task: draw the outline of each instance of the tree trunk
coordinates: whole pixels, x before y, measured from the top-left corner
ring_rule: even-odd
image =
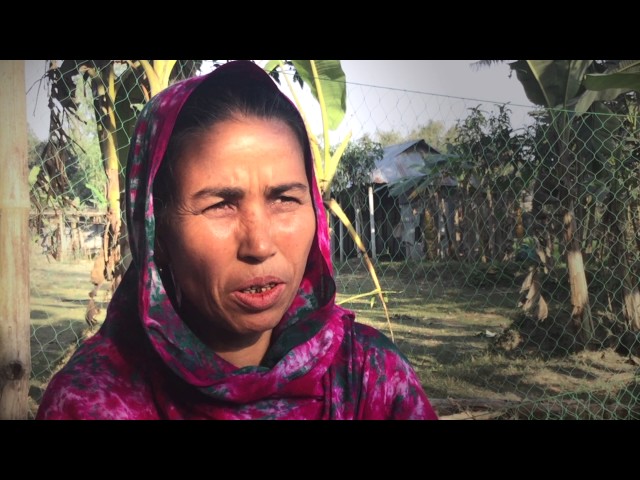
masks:
[[[80,232],[78,226],[78,216],[70,216],[70,227],[71,245],[71,249],[74,259],[81,258],[81,253],[82,249]]]
[[[585,270],[580,241],[577,230],[575,198],[577,200],[578,176],[579,168],[574,155],[570,150],[568,142],[569,130],[565,119],[557,128],[558,136],[560,177],[561,181],[559,187],[563,212],[563,234],[570,287],[572,308],[571,320],[584,345],[589,344],[594,338],[595,329],[591,311]]]
[[[465,211],[465,215],[468,219],[467,224],[469,228],[465,236],[468,237],[466,241],[468,248],[468,257],[470,261],[476,261],[480,259],[483,252],[482,251],[481,237],[482,223],[479,213],[480,207],[477,201],[478,197],[478,191],[474,189],[468,197],[467,207]]]
[[[515,202],[512,197],[507,198],[505,192],[496,199],[497,224],[496,246],[497,258],[501,261],[507,261],[512,251],[512,247],[515,231],[516,220],[512,212],[516,212]]]
[[[545,274],[554,269],[555,264],[555,259],[553,255],[555,244],[555,234],[553,237],[547,228],[543,233],[536,243],[539,247],[538,252],[539,257],[542,259],[545,267]]]
[[[520,294],[525,294],[521,300],[520,305],[525,313],[531,316],[538,322],[544,321],[548,315],[548,305],[542,294],[541,277],[539,266],[531,266],[529,272],[524,280],[520,290]]]
[[[493,226],[490,219],[492,208],[486,194],[484,196],[478,195],[479,202],[478,207],[479,239],[480,257],[481,263],[487,263],[492,256],[492,249],[493,237],[492,232]]]
[[[623,278],[623,313],[627,324],[630,330],[636,332],[640,332],[640,291],[637,286],[639,280],[637,272],[627,270]]]
[[[625,323],[631,331],[640,331],[640,291],[637,286],[639,278],[636,271],[634,270],[629,248],[632,244],[631,239],[627,238],[628,227],[627,223],[631,223],[625,214],[624,206],[620,198],[625,194],[619,186],[611,195],[611,200],[607,205],[607,216],[610,221],[611,243],[611,256],[612,270],[616,273],[615,278],[619,280],[620,286],[616,293],[619,301],[617,306],[621,307]]]
[[[640,256],[640,202],[636,201],[633,201],[630,210],[630,216],[631,218],[630,222],[632,226],[633,236],[637,252]]]
[[[497,226],[496,212],[495,211],[496,207],[491,190],[487,187],[486,198],[487,217],[488,222],[487,226],[488,232],[487,244],[488,256],[488,261],[494,260],[496,258],[497,248],[496,242]]]
[[[433,209],[429,202],[424,211],[424,237],[426,258],[431,261],[436,260],[437,258],[437,239],[438,233],[435,221],[434,222]]]
[[[574,192],[574,198],[576,199],[575,206],[575,212],[576,230],[575,234],[576,238],[579,243],[581,251],[584,251],[583,247],[586,235],[585,220],[586,212],[586,208],[584,207],[584,203],[587,197],[583,193],[584,188],[582,186],[582,178],[577,178],[577,180],[573,190]]]
[[[56,259],[61,262],[65,260],[66,254],[68,250],[68,245],[66,233],[66,222],[64,212],[61,208],[58,213],[58,255]]]
[[[30,336],[29,245],[29,233],[28,226],[30,205],[28,187],[27,130],[25,88],[25,72],[24,61],[1,61],[0,67],[0,165],[0,266],[0,354],[0,420],[28,419],[28,396],[31,367]]]
[[[628,259],[629,270],[628,274],[625,278],[627,285],[625,293],[625,312],[628,323],[631,330],[636,332],[640,331],[640,274],[634,266],[638,263],[631,263]],[[628,224],[629,228],[625,230],[631,238],[626,244],[628,245],[626,256],[627,259],[634,257],[632,248],[636,248],[635,257],[640,253],[640,227],[638,219],[639,207],[637,201],[633,201],[628,210]]]
[[[576,231],[576,224],[573,212],[573,200],[569,199],[569,208],[564,212],[564,238],[566,250],[566,259],[569,277],[571,296],[572,309],[571,318],[573,323],[580,335],[582,341],[586,344],[592,340],[595,332],[588,294],[588,288],[580,244],[575,235]]]
[[[94,99],[94,107],[98,132],[99,143],[107,178],[107,195],[108,207],[107,214],[108,224],[105,232],[103,249],[105,266],[105,279],[111,281],[113,292],[117,287],[122,276],[121,268],[117,268],[121,263],[120,232],[121,224],[119,160],[116,133],[116,123],[114,103],[115,95],[115,77],[114,66],[111,62],[104,72],[93,71],[92,76],[92,84]]]
[[[456,211],[455,204],[447,190],[445,194],[441,194],[441,207],[444,218],[444,223],[447,249],[446,252],[446,256],[450,258],[457,259],[459,250],[456,235],[455,215]]]
[[[599,236],[598,234],[596,218],[596,202],[593,196],[590,199],[588,207],[586,211],[584,226],[586,237],[583,247],[586,254],[591,254],[595,251]]]
[[[472,258],[473,240],[474,236],[473,223],[470,218],[470,212],[472,212],[469,203],[466,186],[462,185],[459,188],[459,201],[460,207],[459,212],[459,223],[458,227],[461,235],[461,247],[464,260],[468,261]]]

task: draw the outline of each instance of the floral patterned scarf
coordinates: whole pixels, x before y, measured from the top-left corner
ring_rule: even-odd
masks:
[[[257,88],[271,89],[283,95],[270,77],[253,62],[237,61],[225,64],[209,74],[189,79],[170,86],[147,103],[137,122],[129,153],[126,192],[128,231],[133,260],[109,305],[106,320],[99,331],[80,346],[71,359],[51,380],[37,414],[38,419],[430,419],[436,417],[415,373],[405,358],[387,338],[375,329],[355,322],[353,313],[335,304],[335,286],[331,263],[329,232],[325,212],[313,169],[310,151],[306,156],[306,167],[316,213],[317,229],[298,294],[272,335],[270,346],[261,365],[238,368],[219,357],[192,332],[174,309],[161,279],[154,257],[155,224],[153,194],[153,181],[164,157],[171,134],[180,110],[191,93],[204,82],[214,82],[226,77],[251,78]]]

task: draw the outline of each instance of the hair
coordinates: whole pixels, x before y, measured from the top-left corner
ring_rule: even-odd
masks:
[[[195,137],[203,134],[218,123],[245,117],[280,120],[290,127],[298,140],[305,156],[305,167],[311,183],[309,170],[311,167],[310,146],[304,122],[296,107],[281,93],[275,85],[267,87],[263,79],[259,82],[250,75],[228,75],[218,79],[214,75],[211,80],[206,80],[192,92],[179,113],[161,165],[154,180],[153,192],[156,217],[162,219],[164,213],[174,202],[175,185],[173,172],[186,144]]]

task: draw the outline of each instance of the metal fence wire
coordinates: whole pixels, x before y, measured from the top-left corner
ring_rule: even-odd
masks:
[[[332,192],[360,236],[378,275],[389,314],[388,321],[365,261],[342,222],[332,216],[331,226],[339,302],[356,312],[359,319],[389,334],[414,366],[441,417],[479,419],[640,419],[640,132],[638,126],[638,96],[633,92],[608,103],[608,108],[582,114],[347,83],[347,114],[344,123],[354,134],[339,169]],[[51,133],[47,142],[31,137],[29,159],[31,194],[31,313],[32,383],[30,394],[34,412],[51,375],[63,365],[77,345],[99,328],[118,276],[129,260],[124,225],[114,237],[115,217],[122,215],[108,188],[122,189],[126,154],[132,124],[150,92],[140,66],[132,61],[65,61],[52,64],[44,79],[51,90]],[[170,81],[198,73],[200,62],[181,62],[180,73]],[[337,144],[346,133],[339,130],[332,139]]]

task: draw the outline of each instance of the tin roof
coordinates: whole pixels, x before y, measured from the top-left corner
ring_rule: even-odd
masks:
[[[372,171],[371,176],[372,182],[379,184],[391,183],[402,178],[409,178],[425,175],[420,169],[424,164],[424,156],[429,153],[440,153],[428,144],[422,139],[417,140],[413,140],[390,146],[384,148],[383,158],[376,162],[376,168]]]

